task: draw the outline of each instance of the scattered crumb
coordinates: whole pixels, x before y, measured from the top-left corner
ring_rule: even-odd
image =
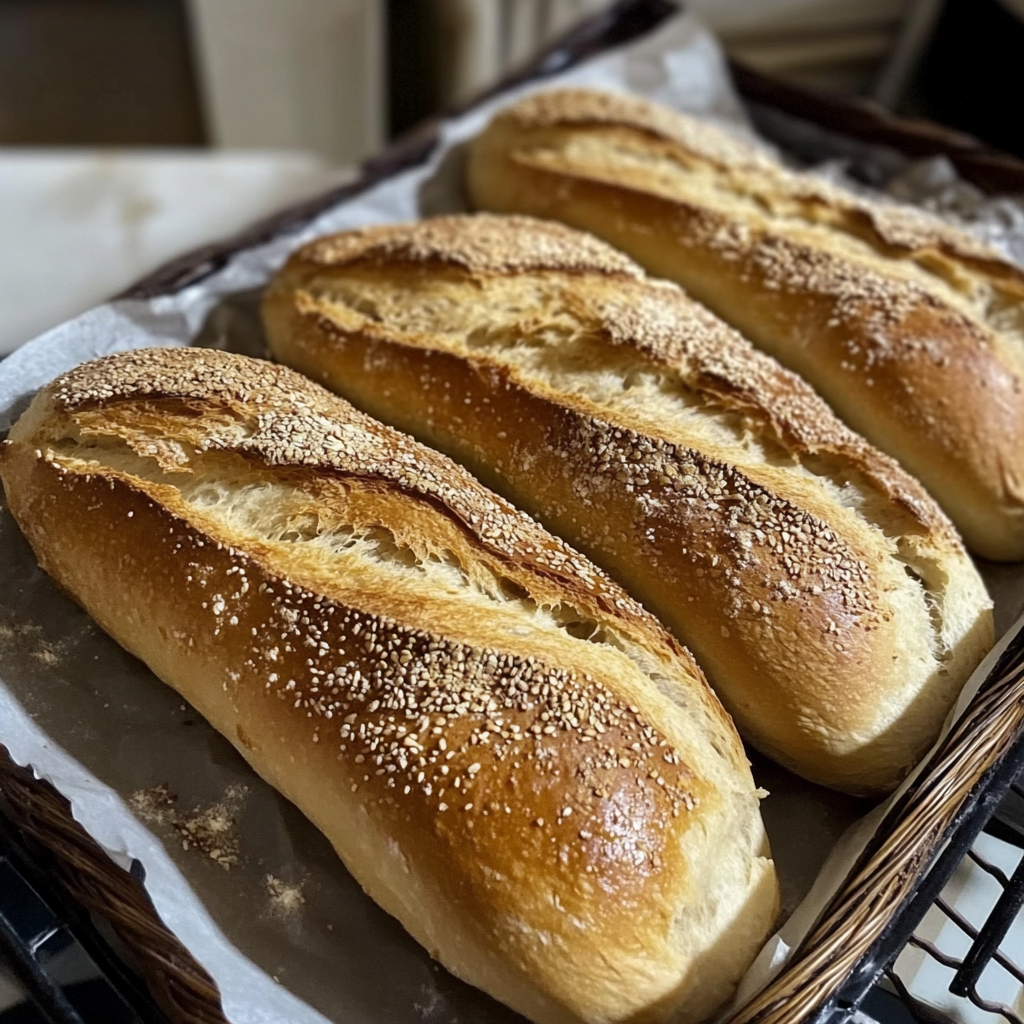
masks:
[[[131,794],[128,801],[130,809],[142,820],[151,824],[161,824],[170,823],[173,819],[173,808],[177,800],[177,796],[169,791],[169,786],[165,783],[161,783],[149,789],[140,789]]]
[[[44,641],[42,627],[34,623],[23,623],[19,625],[8,622],[0,623],[0,646],[7,650],[18,648],[27,653],[29,657],[42,664],[49,667],[56,665],[61,661],[64,653],[60,643],[53,644]]]
[[[270,899],[271,912],[281,916],[289,915],[297,912],[305,902],[302,892],[301,885],[287,883],[268,873],[265,877],[265,886]]]
[[[32,652],[32,657],[45,665],[50,666],[57,664],[59,660],[58,654],[50,647],[44,644],[39,648]]]
[[[429,985],[423,984],[421,988],[422,1002],[414,1002],[414,1007],[421,1019],[426,1020],[436,1016],[444,1007],[444,1001],[440,994]]]
[[[248,794],[248,787],[243,784],[237,783],[229,786],[225,791],[225,800],[232,804],[239,804]]]
[[[237,836],[234,832],[235,820],[231,812],[225,804],[215,804],[205,808],[198,809],[187,817],[174,821],[173,826],[182,838],[182,845],[185,850],[196,847],[226,869],[239,863]]]
[[[165,782],[149,789],[138,790],[129,797],[129,806],[140,818],[150,824],[169,825],[180,836],[184,850],[197,849],[226,869],[239,863],[239,841],[235,829],[238,806],[247,794],[247,786],[236,784],[228,787],[222,801],[206,807],[197,807],[187,815],[176,811],[177,796],[170,791]]]
[[[42,628],[38,624],[28,623],[18,625],[8,622],[0,623],[0,641],[11,641],[34,635],[41,634]]]

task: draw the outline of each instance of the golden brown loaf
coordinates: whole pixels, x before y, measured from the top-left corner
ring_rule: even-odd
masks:
[[[691,647],[744,735],[768,754],[815,782],[871,794],[892,788],[932,742],[959,688],[992,642],[991,605],[976,571],[946,518],[915,480],[840,424],[810,388],[666,282],[651,282],[631,260],[593,238],[552,223],[480,215],[354,231],[311,243],[294,255],[268,289],[263,312],[274,355],[338,390],[356,404],[446,452],[604,567]]]
[[[712,126],[637,99],[574,90],[536,94],[501,112],[472,146],[467,176],[472,200],[479,208],[553,218],[594,233],[631,255],[651,273],[673,280],[814,386],[849,425],[896,458],[931,490],[977,553],[995,559],[1024,559],[1024,272],[969,236],[915,210],[872,203],[811,176],[790,172],[755,148]]]
[[[688,653],[601,572],[437,453],[372,420],[292,371],[244,357],[197,349],[158,349],[119,354],[77,368],[43,389],[0,450],[0,469],[13,513],[45,568],[107,631],[196,706],[264,776],[322,828],[362,886],[448,968],[538,1022],[697,1021],[723,1002],[763,941],[776,912],[776,885],[750,772],[735,731]]]

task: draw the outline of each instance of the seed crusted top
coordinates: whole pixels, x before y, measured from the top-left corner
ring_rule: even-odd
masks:
[[[169,506],[129,499],[128,528],[161,539],[176,577],[166,587],[213,619],[197,642],[244,637],[245,653],[226,687],[250,684],[290,706],[294,718],[310,720],[312,742],[332,747],[349,767],[352,793],[366,787],[384,794],[388,803],[427,808],[436,822],[453,814],[487,819],[500,816],[558,841],[592,871],[628,856],[650,860],[636,865],[641,875],[659,870],[662,823],[694,809],[707,789],[652,720],[591,674],[541,658],[466,643],[318,593],[274,572],[265,552],[258,560],[209,530],[217,515],[199,530],[183,507]],[[225,353],[192,349],[157,349],[118,354],[71,371],[53,385],[54,404],[68,413],[143,396],[206,402],[209,449],[251,453],[278,467],[317,465],[388,477],[372,448],[387,439],[449,465],[445,459],[369,419],[289,370]],[[484,536],[511,554],[518,543],[537,561],[563,573],[579,572],[616,607],[614,614],[645,613],[587,562],[497,498],[489,514],[478,515],[470,496],[464,510]],[[82,483],[104,497],[86,500],[90,509],[103,507],[109,481],[101,467],[71,468],[65,448],[40,454],[64,479],[71,493]],[[259,423],[252,434],[241,433],[209,403],[218,396],[254,404]],[[428,468],[409,463],[408,488],[449,503],[460,498],[448,480],[439,485]],[[630,823],[635,850],[616,833],[614,818],[620,800],[643,803],[646,824]],[[549,778],[512,803],[509,787],[527,764],[531,780]],[[325,410],[349,413],[336,449]],[[156,529],[144,518],[155,514],[166,521]],[[124,486],[119,477],[109,479],[110,492]],[[473,490],[488,494],[465,473]],[[181,468],[192,458],[182,447]],[[154,444],[168,440],[157,429]]]
[[[689,388],[728,409],[739,410],[770,430],[793,454],[835,453],[848,460],[927,528],[944,536],[949,543],[959,544],[952,525],[921,485],[888,456],[875,449],[841,422],[826,403],[802,379],[750,345],[741,335],[672,285],[650,282],[647,287],[631,289],[595,304],[603,328],[614,344],[632,347],[679,375]]]
[[[723,167],[738,168],[771,168],[774,162],[753,144],[707,122],[631,96],[583,89],[562,89],[538,92],[507,108],[498,115],[498,120],[507,120],[524,129],[570,126],[589,127],[622,127],[638,129],[677,143],[704,159]]]
[[[752,228],[743,222],[711,214],[696,220],[692,239],[742,266],[741,279],[747,281],[756,276],[760,284],[774,292],[798,295],[818,295],[828,297],[832,303],[830,314],[834,327],[840,324],[857,329],[856,334],[876,338],[893,355],[910,340],[899,328],[916,311],[924,307],[941,312],[945,319],[970,335],[973,342],[982,347],[991,346],[991,337],[968,317],[940,301],[928,290],[915,282],[891,277],[863,263],[855,263],[841,255],[795,240]]]
[[[303,466],[389,480],[404,490],[438,501],[454,513],[483,544],[502,556],[579,581],[599,603],[650,627],[656,621],[587,559],[537,525],[534,520],[482,486],[472,475],[435,451],[373,419],[296,372],[268,362],[214,350],[163,348],[120,353],[78,366],[53,384],[54,404],[68,412],[95,405],[134,399],[179,399],[184,401],[242,403],[250,413],[250,423],[208,415],[207,448],[248,454],[275,466]]]
[[[998,267],[1001,275],[1013,278],[1024,287],[1024,273],[985,243],[927,211],[859,196],[813,174],[789,170],[755,145],[710,122],[638,98],[588,90],[571,89],[537,93],[503,111],[496,121],[507,120],[521,129],[563,127],[614,127],[644,131],[681,146],[691,155],[732,173],[728,183],[742,193],[764,197],[770,209],[777,200],[795,200],[805,205],[804,214],[811,223],[817,220],[815,207],[842,211],[861,222],[878,242],[910,253],[934,248],[963,259]],[[829,221],[840,227],[833,216]]]
[[[579,330],[598,333],[615,346],[632,349],[679,376],[684,385],[717,407],[739,411],[767,429],[795,455],[835,454],[862,474],[948,545],[961,546],[952,525],[923,488],[894,462],[847,428],[803,380],[760,352],[713,314],[689,298],[674,284],[646,279],[642,272],[606,287],[600,277],[584,288],[582,281],[557,276],[566,267],[545,264],[551,307],[571,310]],[[894,333],[893,350],[911,352],[914,343],[889,330],[919,298],[920,289],[888,290],[871,273],[853,274],[843,261],[809,251],[810,266],[800,271],[802,248],[769,238],[754,249],[752,269],[769,277],[775,289],[815,286],[834,297],[835,317],[845,322],[866,321],[876,339]],[[462,268],[483,290],[473,300],[486,302],[490,280],[500,290],[514,273],[537,274],[528,264],[539,222],[526,218],[488,218],[488,222],[504,225],[503,247],[520,271]],[[432,232],[436,220],[388,227],[389,237],[407,261],[421,248],[420,239]],[[699,226],[711,245],[739,248],[743,240],[731,237],[732,224],[723,231],[718,217]],[[442,217],[445,234],[472,236],[480,224],[480,216]],[[515,328],[525,336],[534,331],[543,336],[542,320],[523,319]],[[327,310],[316,309],[326,331],[334,330]],[[786,282],[784,270],[791,263],[796,284]],[[499,292],[491,301],[495,309],[509,299]],[[560,232],[591,241],[588,236],[563,228]],[[385,321],[380,328],[386,332],[396,326]],[[419,320],[429,323],[425,306]],[[876,293],[887,301],[870,302]],[[344,275],[345,264],[335,268]]]
[[[798,599],[815,601],[823,594],[836,595],[845,614],[869,622],[880,614],[875,576],[850,543],[808,510],[760,486],[735,466],[695,450],[591,417],[577,416],[568,447],[590,452],[589,464],[573,477],[573,489],[577,497],[597,504],[610,489],[622,487],[634,495],[645,513],[648,537],[656,537],[666,523],[685,523],[686,542],[672,556],[690,564],[697,577],[708,575],[725,580],[734,595],[725,612],[733,617],[751,614],[768,620],[773,606]],[[828,633],[838,633],[835,622],[828,625]],[[767,564],[777,567],[770,573],[763,572]]]
[[[312,742],[333,750],[349,766],[351,791],[380,788],[400,800],[411,795],[435,815],[509,816],[545,833],[562,832],[577,847],[592,839],[601,843],[607,798],[624,785],[646,791],[648,807],[670,818],[695,808],[706,788],[663,734],[635,705],[629,704],[592,675],[534,657],[463,643],[327,597],[268,571],[268,566],[149,501],[129,515],[131,526],[146,532],[145,515],[158,514],[170,525],[159,533],[177,569],[168,587],[211,618],[210,628],[194,642],[245,639],[238,670],[228,670],[228,687],[249,685],[289,706],[294,717],[310,721]],[[532,778],[548,778],[531,797],[521,791],[512,808],[506,781],[528,764]],[[557,813],[552,813],[542,792],[560,777]],[[62,458],[46,457],[65,478],[70,473]],[[86,485],[106,491],[102,476],[86,476]],[[622,835],[614,843],[621,855]]]
[[[592,236],[566,228],[556,223],[524,217],[497,217],[486,213],[468,217],[439,217],[417,223],[414,231],[406,224],[380,226],[342,233],[313,242],[300,251],[302,259],[309,264],[336,267],[351,263],[445,263],[471,271],[496,273],[551,269],[639,277],[643,273],[632,260]]]
[[[537,658],[470,646],[344,606],[281,580],[260,586],[271,602],[256,629],[246,668],[264,679],[265,689],[316,721],[317,742],[336,742],[339,753],[356,766],[352,790],[376,781],[405,795],[416,789],[440,812],[513,813],[504,805],[493,807],[494,776],[528,761],[532,771],[549,775],[563,770],[557,748],[567,742],[579,748],[579,758],[604,781],[577,790],[573,801],[537,824],[580,826],[579,813],[609,794],[604,789],[625,769],[636,783],[658,785],[674,816],[694,805],[694,777],[667,740],[641,713],[588,674],[545,663]],[[218,614],[223,623],[231,613],[230,597]],[[516,807],[516,813],[536,817],[536,808]]]
[[[847,352],[841,368],[864,370],[866,385],[872,386],[871,369],[884,363],[917,362],[923,355],[940,368],[953,359],[971,359],[995,349],[995,335],[989,328],[917,282],[893,277],[869,265],[794,239],[754,230],[738,221],[728,221],[716,214],[697,219],[691,237],[695,244],[704,244],[738,267],[740,279],[777,295],[814,296],[829,302],[824,329],[841,331],[840,343]]]
[[[672,556],[691,564],[696,575],[725,576],[736,598],[730,612],[767,620],[778,603],[834,597],[851,620],[873,621],[880,613],[875,576],[853,544],[804,507],[757,484],[743,469],[650,429],[634,429],[611,408],[578,407],[570,397],[559,420],[566,432],[532,433],[510,442],[509,462],[525,480],[533,473],[539,451],[561,464],[580,508],[599,507],[624,490],[644,509],[643,557],[656,559],[646,542],[670,522],[670,533],[691,538]],[[672,373],[710,404],[709,411],[736,410],[769,429],[795,456],[836,453],[843,473],[860,472],[939,537],[959,548],[955,533],[933,501],[899,467],[844,427],[807,385],[766,356],[755,354],[745,340],[690,300],[674,285],[642,281],[594,291],[554,274],[543,283],[550,306],[573,310],[575,332],[603,337],[612,346],[635,350]],[[599,520],[593,531],[585,519],[573,522],[581,545],[599,549],[620,526],[625,544],[638,526],[631,520]],[[558,360],[558,344],[547,339],[546,322],[525,313],[514,329],[517,336],[549,349],[549,366]],[[326,309],[309,309],[323,335],[343,343],[344,337]],[[510,376],[502,387],[533,391],[529,370],[506,363]],[[499,308],[503,300],[478,275],[475,300]],[[568,512],[557,499],[552,505],[541,504],[541,521],[556,522]],[[384,318],[383,337],[402,339],[403,331]],[[439,350],[448,347],[445,331],[431,335]],[[506,427],[500,415],[485,408],[496,429]],[[595,353],[589,359],[595,373],[600,373],[600,356]],[[502,360],[501,347],[486,352],[489,359]],[[421,343],[427,335],[421,323],[414,335]],[[692,306],[697,316],[692,324],[687,309]],[[498,283],[507,289],[507,274]],[[776,566],[766,577],[762,569]]]

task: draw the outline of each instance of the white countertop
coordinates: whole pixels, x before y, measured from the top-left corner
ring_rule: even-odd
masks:
[[[290,152],[15,149],[0,147],[0,356],[43,331],[110,297],[165,261],[192,248],[232,234],[261,217],[343,181],[352,170],[332,168],[313,155]]]

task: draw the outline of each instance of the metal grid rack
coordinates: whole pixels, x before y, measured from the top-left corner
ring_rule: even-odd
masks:
[[[942,850],[919,880],[915,894],[897,911],[885,933],[832,1000],[807,1023],[812,1024],[1024,1024],[1024,739],[979,789],[952,829]],[[988,900],[972,900],[970,914],[958,905],[966,890],[965,875],[977,891],[979,878],[988,884]],[[992,988],[1002,991],[1004,998],[991,998]],[[971,921],[982,907],[984,919]]]
[[[908,946],[919,951],[946,970],[949,992],[988,1013],[1001,1017],[1011,1024],[1024,1024],[1024,942],[1010,934],[1024,926],[1021,910],[1024,905],[1024,779],[1023,775],[1010,789],[1000,808],[985,826],[984,832],[1007,845],[1007,849],[1021,851],[1016,867],[1009,873],[973,845],[966,853],[967,861],[997,883],[999,892],[985,921],[979,926],[974,925],[954,904],[954,899],[944,892],[931,904],[943,921],[942,935],[964,936],[970,943],[966,952],[958,955],[950,948],[954,943],[924,937],[919,926],[908,940]],[[901,976],[898,963],[894,961],[884,972],[884,980],[916,1019],[924,1024],[935,1024],[936,1018],[947,1019],[939,1011],[922,1003]],[[1015,1007],[983,994],[989,987],[986,982],[1006,987],[1007,981],[1019,991]]]

